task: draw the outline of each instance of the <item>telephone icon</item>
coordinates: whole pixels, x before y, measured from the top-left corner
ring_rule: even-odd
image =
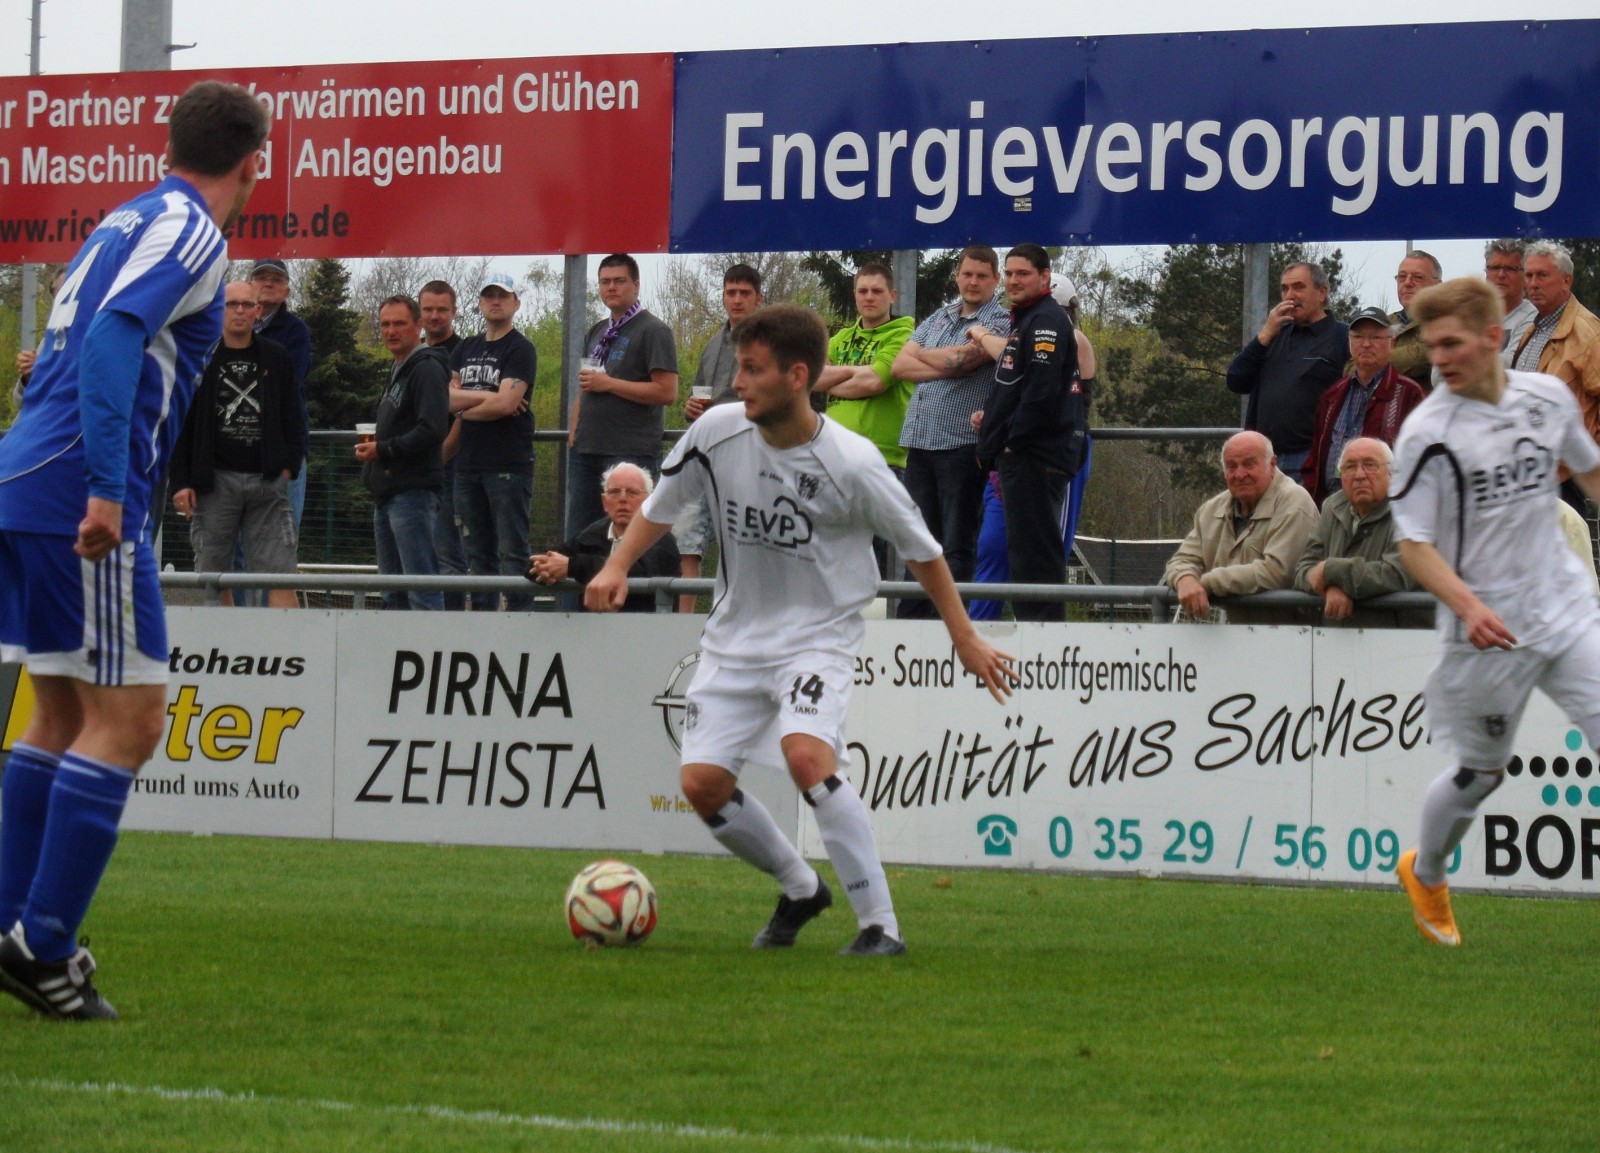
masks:
[[[991,814],[983,817],[977,822],[977,832],[983,837],[984,854],[988,856],[1010,856],[1012,852],[1012,839],[1018,834],[1018,827],[1015,821],[1005,815]]]

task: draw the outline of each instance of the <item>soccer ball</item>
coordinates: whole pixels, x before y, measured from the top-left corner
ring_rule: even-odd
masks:
[[[656,895],[653,886],[643,873],[627,863],[613,860],[603,860],[589,865],[577,874],[566,893],[565,903],[568,925],[575,938],[600,945],[622,946],[641,943],[652,933],[657,921]]]

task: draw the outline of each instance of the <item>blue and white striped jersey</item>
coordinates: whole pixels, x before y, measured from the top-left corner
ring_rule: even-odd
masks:
[[[223,286],[228,266],[226,243],[199,194],[186,180],[170,175],[161,184],[121,206],[102,221],[72,261],[52,307],[36,364],[15,425],[0,442],[0,529],[76,536],[90,495],[123,502],[123,540],[130,543],[153,533],[160,511],[151,507],[190,402],[221,327]],[[129,395],[127,382],[82,378],[84,343],[97,316],[112,311],[132,319],[143,330],[145,347],[135,389]]]

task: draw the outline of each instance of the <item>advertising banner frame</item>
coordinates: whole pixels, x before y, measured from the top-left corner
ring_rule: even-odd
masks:
[[[1600,234],[1600,210],[1585,192],[1600,175],[1600,20],[1283,29],[1024,40],[994,40],[680,54],[675,92],[672,250],[923,249],[1024,240],[1069,245],[1381,240],[1411,236],[1584,235]],[[1352,83],[1310,84],[1332,70]],[[1418,84],[1419,61],[1437,62]]]

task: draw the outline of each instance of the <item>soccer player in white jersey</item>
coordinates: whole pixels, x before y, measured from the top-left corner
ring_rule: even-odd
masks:
[[[1476,279],[1458,279],[1424,290],[1411,303],[1432,363],[1444,382],[1407,418],[1396,446],[1392,507],[1402,560],[1421,585],[1439,597],[1437,625],[1443,651],[1425,686],[1433,743],[1454,761],[1425,793],[1418,847],[1402,856],[1396,869],[1424,938],[1447,946],[1461,943],[1446,884],[1448,861],[1470,827],[1483,801],[1501,783],[1526,701],[1535,685],[1552,698],[1595,747],[1600,747],[1600,616],[1591,579],[1565,544],[1556,515],[1560,465],[1565,465],[1591,499],[1600,500],[1600,449],[1586,430],[1570,388],[1554,377],[1506,370],[1500,358],[1502,301],[1492,287]]]
[[[916,507],[871,442],[811,410],[808,395],[826,360],[827,332],[819,317],[800,306],[781,304],[758,310],[732,330],[738,366],[733,386],[740,402],[709,409],[670,453],[657,488],[585,594],[591,611],[621,608],[630,566],[704,495],[716,511],[722,558],[711,610],[704,625],[700,662],[686,703],[681,776],[683,792],[718,842],[779,882],[783,894],[770,921],[753,942],[756,948],[792,946],[802,926],[832,904],[832,893],[755,797],[737,788],[744,761],[761,753],[774,721],[790,776],[812,808],[828,854],[855,913],[859,930],[844,955],[891,956],[905,950],[865,804],[837,769],[847,765],[843,729],[856,656],[866,632],[862,612],[876,594],[878,572],[871,545],[875,533],[891,542],[935,603],[963,666],[1003,701],[1015,679],[1011,657],[990,647],[967,618],[938,545]]]
[[[12,752],[0,789],[0,965],[0,987],[48,1017],[113,1020],[117,1014],[92,985],[93,957],[74,940],[116,843],[118,824],[135,775],[160,740],[165,716],[168,649],[152,540],[162,504],[158,487],[211,347],[218,339],[228,257],[224,232],[242,210],[258,178],[258,154],[271,124],[263,106],[239,86],[201,81],[182,95],[170,114],[167,179],[106,216],[73,259],[52,307],[24,406],[0,448],[0,657],[27,665],[36,697],[33,717]]]

